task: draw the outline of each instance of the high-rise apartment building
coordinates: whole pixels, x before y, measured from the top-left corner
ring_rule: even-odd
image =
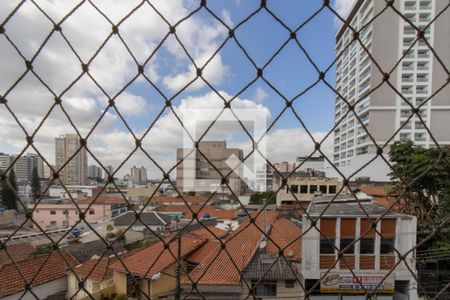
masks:
[[[97,178],[101,179],[103,177],[103,173],[101,168],[99,166],[93,165],[89,165],[88,168],[88,178],[97,179]]]
[[[373,137],[379,146],[401,140],[411,140],[423,147],[433,147],[434,143],[418,116],[412,114],[412,108],[383,80],[389,80],[390,84],[415,107],[419,107],[419,114],[439,144],[450,144],[450,132],[448,128],[448,119],[450,115],[450,90],[449,86],[434,95],[450,78],[424,40],[418,39],[419,35],[409,22],[421,29],[423,35],[445,65],[450,66],[450,11],[445,9],[448,1],[432,0],[405,0],[395,1],[393,5],[408,19],[403,19],[392,9],[388,8],[382,13],[386,6],[386,1],[368,0],[356,0],[346,20],[357,31],[361,43],[354,40],[355,35],[351,28],[344,25],[340,28],[336,36],[336,90],[354,107],[354,111],[349,111],[348,106],[342,98],[336,95],[335,110],[334,151],[334,162],[347,176],[356,171],[376,155],[376,147],[368,134]],[[355,176],[369,176],[373,180],[386,180],[390,168],[379,158]],[[430,24],[441,11],[445,12]],[[386,147],[384,151],[386,158],[389,147]],[[363,124],[358,121],[355,114],[359,117]]]
[[[43,173],[44,166],[42,158],[39,155],[30,153],[24,154],[18,158],[18,154],[14,155],[0,153],[0,170],[5,171],[13,162],[14,164],[12,168],[14,170],[16,178],[18,183],[26,184],[31,183],[33,169],[36,168],[38,173],[38,178],[43,178],[44,174]]]
[[[131,169],[131,180],[133,184],[143,184],[147,182],[147,172],[146,168],[142,166],[139,168],[138,168],[134,166]]]
[[[87,151],[85,148],[81,148],[79,152],[72,158],[71,157],[77,152],[80,147],[80,141],[77,134],[66,134],[55,138],[55,161],[57,170],[70,159],[71,159],[59,173],[61,181],[66,185],[85,185],[87,181]]]

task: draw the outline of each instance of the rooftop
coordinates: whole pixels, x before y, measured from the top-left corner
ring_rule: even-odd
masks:
[[[176,262],[175,256],[178,251],[178,241],[174,240],[169,243],[170,251],[164,247],[164,243],[160,242],[141,250],[134,254],[127,257],[122,260],[128,269],[126,271],[122,263],[116,262],[111,265],[112,269],[123,272],[128,272],[128,271],[134,275],[142,277],[149,278],[167,268]],[[185,235],[181,237],[181,257],[185,257],[201,246],[207,241],[206,239]]]
[[[136,220],[136,216],[134,212],[129,211],[114,218],[114,226],[129,226],[133,223],[133,226],[142,226],[145,224],[151,226],[166,225],[170,223],[172,219],[171,217],[165,214],[160,213],[153,211],[144,211],[140,214],[138,222]]]
[[[48,254],[44,254],[31,258],[20,261],[16,263],[17,267],[12,263],[4,265],[0,270],[0,297],[5,297],[25,290],[25,284],[30,284],[35,287],[58,279],[66,276],[67,270],[75,267],[78,263],[70,254],[64,251],[56,251]]]
[[[112,254],[127,251],[124,247],[117,243],[112,244],[113,249],[107,250],[107,246],[104,244],[106,243],[99,239],[89,242],[85,243],[81,243],[71,244],[64,249],[67,251],[76,259],[81,263],[86,261],[92,259],[93,256],[111,255]]]
[[[356,193],[356,198],[352,195],[339,195],[333,200],[334,196],[320,196],[312,200],[307,212],[312,216],[318,216],[324,214],[321,216],[364,216],[367,214],[371,216],[379,216],[383,215],[390,216],[407,216],[406,214],[402,214],[392,210],[388,210],[387,208],[373,200],[373,198],[361,192]]]
[[[12,244],[8,243],[7,244],[6,250],[0,250],[0,268],[5,265],[11,263],[11,258],[16,262],[18,262],[26,259],[31,258],[32,254],[36,249],[31,243],[27,242],[23,242],[23,243],[16,244]]]
[[[265,280],[301,280],[300,268],[300,264],[291,262],[284,257],[273,256],[268,254],[261,251],[258,251],[247,266],[243,271],[242,277],[249,279],[254,279],[259,280],[263,278]]]
[[[183,205],[166,205],[155,208],[155,211],[166,212],[183,212],[183,219],[192,219],[192,213],[190,209],[198,214],[198,218],[202,218],[204,215],[208,215],[210,219],[211,218],[224,219],[235,219],[237,212],[237,210],[228,210],[222,209],[207,205],[206,206],[196,205],[189,206]]]
[[[267,225],[272,224],[278,216],[278,212],[267,212],[265,219],[262,212],[257,216],[254,223],[248,219],[244,221],[232,235],[225,240],[225,251],[219,247],[209,253],[204,259],[189,275],[194,282],[198,282],[199,285],[240,285],[240,272],[245,268],[252,258],[263,235],[262,231],[264,227],[264,218]],[[186,278],[182,278],[182,284],[190,284],[190,280]]]
[[[184,204],[186,200],[186,203],[194,203],[203,204],[208,201],[208,198],[203,197],[199,196],[183,196],[183,198],[179,197],[159,196],[158,197],[154,197],[147,200],[146,203],[177,203]]]

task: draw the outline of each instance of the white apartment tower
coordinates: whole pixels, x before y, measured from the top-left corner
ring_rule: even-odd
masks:
[[[55,138],[55,155],[56,171],[70,159],[60,173],[59,172],[61,181],[66,185],[85,185],[87,181],[87,150],[83,148],[71,159],[71,158],[80,147],[80,140],[77,134],[66,134]]]
[[[450,144],[450,132],[448,128],[450,113],[450,87],[448,86],[434,95],[450,78],[426,43],[418,37],[417,31],[405,20],[389,7],[383,12],[386,6],[386,1],[370,0],[356,0],[346,20],[357,31],[364,47],[358,41],[354,41],[354,31],[345,25],[341,26],[336,36],[336,89],[348,102],[355,106],[354,111],[348,112],[348,105],[336,94],[335,115],[334,148],[334,162],[347,177],[376,156],[376,148],[369,136],[355,116],[356,114],[379,146],[401,140],[410,140],[426,149],[435,145],[417,115],[412,116],[412,109],[384,80],[388,80],[415,108],[420,106],[419,113],[439,144]],[[449,1],[431,0],[399,0],[393,4],[408,20],[424,31],[424,36],[446,66],[450,67],[450,10],[444,8]],[[388,166],[379,158],[354,176],[368,176],[377,181],[387,180]],[[386,158],[390,147],[386,147],[383,152]],[[373,61],[364,48],[368,50],[373,57]],[[388,79],[383,73],[391,73]],[[433,22],[436,16],[443,11],[443,13]],[[375,62],[379,65],[383,72],[379,70]]]

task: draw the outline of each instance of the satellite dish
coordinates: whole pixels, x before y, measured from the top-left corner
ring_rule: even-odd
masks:
[[[259,245],[260,250],[261,249],[264,249],[266,246],[267,241],[266,243],[266,241],[262,241]]]

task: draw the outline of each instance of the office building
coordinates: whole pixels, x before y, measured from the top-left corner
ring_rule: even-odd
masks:
[[[227,183],[236,195],[240,195],[243,189],[243,183],[241,179],[238,175],[242,172],[241,167],[237,167],[233,172],[226,161],[230,158],[236,158],[241,162],[243,159],[243,153],[242,149],[232,148],[227,148],[226,141],[200,141],[198,147],[199,150],[193,151],[190,149],[177,149],[177,162],[184,161],[177,165],[177,178],[176,183],[179,190],[183,192],[195,191],[215,191],[219,194],[230,194],[228,188],[221,180],[223,176],[227,175]]]
[[[353,30],[344,24],[338,31],[336,37],[336,91],[354,107],[354,111],[349,111],[346,102],[336,94],[335,111],[334,150],[334,162],[347,177],[377,155],[376,147],[369,135],[381,146],[395,141],[412,140],[417,144],[426,148],[435,146],[433,141],[417,115],[412,115],[411,107],[386,83],[377,88],[385,80],[389,80],[390,84],[415,107],[420,107],[418,112],[436,140],[441,145],[450,143],[450,132],[447,127],[450,114],[450,91],[448,87],[433,96],[448,80],[448,75],[423,39],[416,40],[418,35],[416,30],[393,10],[389,8],[385,11],[386,3],[382,1],[368,0],[356,0],[346,20],[358,32],[361,43],[354,40]],[[448,66],[450,62],[450,45],[448,38],[450,23],[450,14],[447,10],[429,26],[426,26],[449,4],[445,1],[431,0],[403,0],[394,2],[394,7],[419,28],[424,30],[424,37],[434,49],[443,63]],[[388,166],[379,158],[354,176],[367,176],[376,181],[387,181]],[[386,157],[390,147],[385,147],[384,153]],[[388,78],[383,73],[390,73]],[[433,95],[431,101],[426,100]],[[355,115],[360,118],[362,125]],[[371,58],[365,49],[370,52]]]
[[[105,167],[106,171],[104,173],[104,180],[107,180],[109,175],[112,175],[114,171],[114,168],[110,165],[109,165]]]
[[[55,138],[55,156],[56,169],[59,170],[64,164],[64,168],[59,173],[62,183],[66,185],[85,185],[87,181],[87,152],[85,148],[80,148],[80,141],[78,135],[74,134],[66,134],[59,137]],[[73,156],[76,152],[78,153],[74,156]]]
[[[30,153],[24,154],[18,158],[18,154],[14,155],[5,154],[1,153],[0,156],[0,170],[5,171],[13,162],[14,164],[12,168],[15,173],[17,182],[20,183],[27,184],[31,183],[33,169],[36,168],[38,173],[38,178],[43,178],[44,174],[44,166],[42,158],[39,155]]]
[[[132,184],[145,184],[147,181],[147,172],[146,168],[142,166],[139,168],[138,168],[135,166],[134,165],[131,169],[131,178]]]

